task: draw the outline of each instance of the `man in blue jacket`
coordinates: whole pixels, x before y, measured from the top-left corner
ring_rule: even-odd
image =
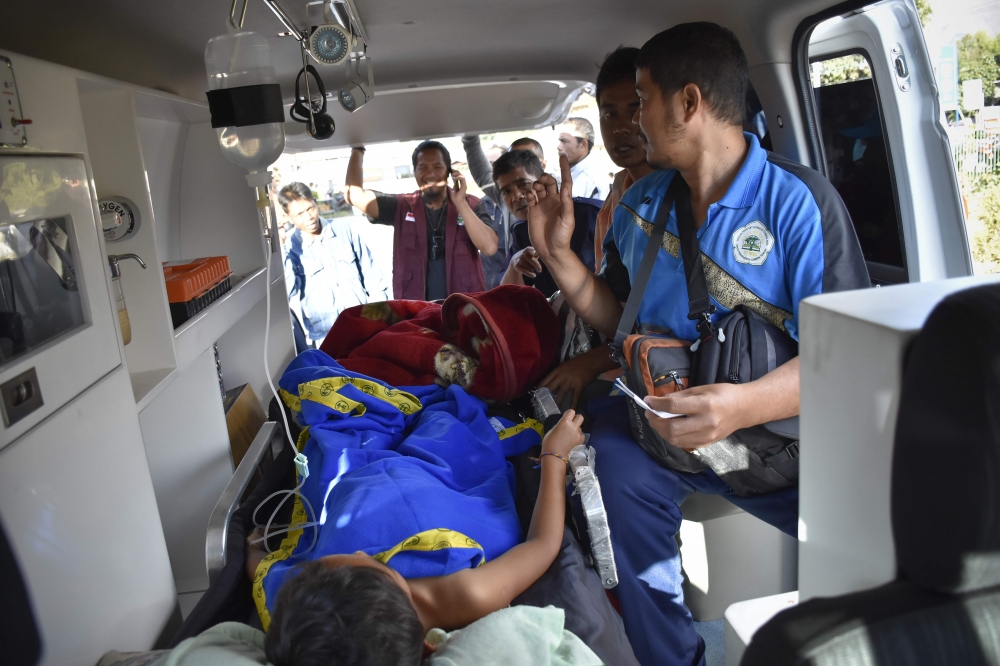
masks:
[[[646,138],[647,162],[658,170],[634,183],[617,206],[605,247],[605,269],[595,276],[570,248],[574,224],[569,166],[562,160],[563,192],[548,175],[538,179],[528,218],[533,246],[576,314],[612,339],[670,181],[679,173],[688,185],[715,320],[743,304],[798,340],[799,301],[815,294],[870,286],[864,260],[848,212],[833,186],[817,172],[762,149],[756,136],[742,132],[748,76],[747,60],[733,33],[713,23],[680,24],[651,38],[642,48],[636,62],[636,87],[641,104],[635,118]],[[687,666],[704,663],[704,647],[683,600],[681,565],[675,537],[681,522],[680,504],[693,492],[720,494],[747,511],[793,536],[797,534],[798,487],[740,498],[711,469],[692,474],[657,465],[632,438],[625,404],[620,400],[594,410],[590,443],[598,450],[597,462],[620,578],[616,593],[621,603],[626,630],[637,657],[644,666]],[[741,429],[799,414],[799,358],[794,359],[753,382],[698,386],[647,401],[655,409],[685,416],[668,420],[647,414],[649,425],[672,445],[690,450],[712,444]],[[699,336],[691,320],[675,210],[671,208],[665,233],[636,321],[643,329],[694,342]]]
[[[314,195],[304,183],[295,182],[283,187],[278,194],[278,201],[296,229],[283,244],[286,285],[291,309],[300,319],[309,344],[320,344],[342,310],[359,304],[389,300],[389,285],[383,272],[374,262],[370,249],[350,223],[348,218],[321,218]]]

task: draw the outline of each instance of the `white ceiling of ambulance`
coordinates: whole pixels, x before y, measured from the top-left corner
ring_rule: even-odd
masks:
[[[369,39],[369,53],[374,60],[377,87],[388,88],[488,80],[533,79],[592,80],[602,56],[620,44],[639,45],[657,31],[686,20],[713,20],[737,31],[752,62],[788,61],[792,31],[803,18],[835,3],[831,0],[676,0],[669,2],[641,0],[355,0]],[[8,0],[0,24],[0,48],[203,101],[205,86],[203,55],[206,40],[225,31],[230,0]],[[276,64],[289,98],[293,77],[301,66],[295,40],[275,36],[284,29],[261,0],[251,0],[244,28],[269,36]],[[296,21],[307,25],[306,0],[278,0]],[[343,82],[345,67],[319,67],[330,89]]]

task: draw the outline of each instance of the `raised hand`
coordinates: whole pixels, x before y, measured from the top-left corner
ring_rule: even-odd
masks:
[[[451,172],[451,174],[454,180],[455,186],[450,192],[450,196],[453,203],[456,204],[461,201],[464,201],[468,190],[467,183],[465,179],[459,171],[455,170]]]
[[[561,191],[553,177],[544,173],[533,185],[534,196],[529,196],[529,235],[533,246],[540,256],[543,262],[564,252],[571,252],[570,243],[575,227],[575,221],[572,196],[572,178],[568,161],[565,156],[560,155],[560,166],[562,177]]]

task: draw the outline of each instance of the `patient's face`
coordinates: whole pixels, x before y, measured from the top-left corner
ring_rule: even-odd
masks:
[[[412,603],[412,595],[408,583],[399,573],[387,566],[377,561],[372,557],[360,551],[350,554],[342,554],[325,556],[319,559],[325,566],[333,568],[344,566],[350,566],[372,568],[387,576],[403,590]]]

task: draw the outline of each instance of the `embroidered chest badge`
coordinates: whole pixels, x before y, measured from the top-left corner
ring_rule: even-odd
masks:
[[[732,237],[733,252],[735,260],[741,263],[758,266],[763,265],[774,245],[774,237],[761,221],[755,221],[736,230]]]
[[[408,211],[405,215],[405,221],[410,222],[415,222],[415,217],[413,213]]]

